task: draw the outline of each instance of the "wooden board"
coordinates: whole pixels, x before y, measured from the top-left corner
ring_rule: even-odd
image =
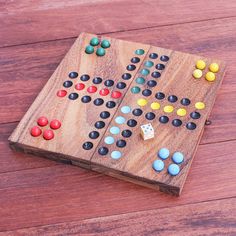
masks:
[[[203,131],[205,123],[213,106],[217,91],[223,79],[225,65],[220,61],[142,44],[107,38],[112,46],[106,50],[106,56],[99,57],[94,54],[85,54],[85,48],[94,35],[82,33],[76,41],[15,130],[9,139],[11,147],[25,152],[60,160],[130,181],[176,195],[181,193],[186,178]],[[42,116],[46,116],[49,120],[56,119],[60,120],[62,124],[61,128],[54,131],[55,136],[52,140],[48,141],[40,137],[35,138],[30,135],[30,129],[37,124],[37,119]],[[197,59],[203,59],[207,66],[203,73],[205,75],[211,62],[217,62],[220,66],[220,70],[216,75],[217,79],[212,83],[203,78],[195,80],[192,75]],[[157,154],[162,147],[168,148],[170,152],[169,158],[164,161],[165,169],[159,173],[152,168],[153,162],[158,159]],[[173,162],[171,156],[177,151],[184,154],[184,162],[179,164],[180,172],[177,176],[171,176],[166,169]],[[151,123],[155,131],[155,138],[144,141],[140,135],[140,125]],[[158,84],[154,87],[149,87],[145,84],[141,85],[135,82],[144,68],[148,69],[149,74],[143,77],[147,80],[155,80]],[[196,110],[194,106],[196,102],[204,102],[206,108],[197,112],[202,116],[196,120],[190,119],[190,113]],[[88,74],[91,78],[83,84],[87,87],[79,92],[74,89],[74,85],[80,81],[80,75]],[[105,126],[100,129],[94,127],[95,122],[103,120],[99,117],[102,111],[109,111],[110,117],[104,120]],[[99,95],[99,91],[105,87],[103,83],[108,79],[113,80],[115,84],[109,88],[109,95],[105,96]],[[137,85],[141,90],[150,89],[152,94],[148,96],[143,96],[142,92],[135,94],[130,89]],[[132,71],[127,71],[127,67],[130,63],[131,58],[137,56],[140,60]],[[116,140],[112,145],[104,144],[104,138],[108,136],[112,136]],[[187,114],[183,117],[179,117],[176,113],[177,109],[185,107]],[[171,105],[175,108],[172,113],[166,114],[162,109],[167,105]],[[79,96],[76,100],[68,100],[68,93],[78,92]],[[122,148],[115,146],[118,139],[126,140],[126,146]],[[117,160],[111,158],[111,153],[116,150],[123,156]],[[122,137],[122,132],[128,128],[132,133],[132,137],[126,138]],[[141,98],[145,98],[148,102],[146,106],[139,107],[137,100]],[[118,125],[114,119],[120,115],[126,120],[124,124]],[[149,105],[153,102],[157,102],[161,105],[159,110],[152,110]],[[144,115],[152,111],[156,115],[154,120],[147,120]],[[109,151],[104,157],[97,152],[101,147],[106,147]],[[93,131],[98,131],[100,136],[96,139],[90,139],[88,135]],[[188,98],[192,101],[187,107],[180,104],[182,98]],[[57,91],[63,89],[67,91],[67,97],[57,97]],[[141,108],[143,112],[141,116],[134,116],[132,112],[135,108]],[[157,100],[155,96],[157,92],[162,92],[166,95],[164,100]],[[164,115],[168,116],[169,122],[165,124],[159,122],[159,117]],[[174,94],[179,99],[171,104],[166,97]],[[93,102],[97,98],[102,98],[105,102],[100,106],[95,106]],[[130,119],[135,119],[137,123],[135,127],[130,127],[125,123]],[[120,91],[122,96],[117,99],[110,97],[113,91]],[[173,119],[179,119],[183,122],[179,128],[172,125]],[[97,86],[97,93],[88,93],[86,89],[90,86]],[[185,125],[190,122],[196,123],[196,129],[192,130],[187,129]],[[92,142],[93,146],[90,150],[86,150],[82,147],[85,142]],[[88,103],[81,102],[81,97],[90,95],[92,101]],[[71,80],[67,75],[72,71],[76,71],[79,76]],[[94,77],[102,77],[102,83],[94,85],[92,81]],[[125,106],[129,106],[132,111],[125,115],[120,109]],[[119,127],[119,134],[111,135],[110,130],[114,126]],[[67,80],[73,82],[73,86],[65,89],[62,85]],[[122,89],[115,88],[118,82],[125,82],[126,87]],[[105,107],[108,101],[114,101],[116,105],[112,108]],[[144,55],[135,55],[135,49],[144,49]],[[158,59],[152,59],[148,57],[152,53],[158,53]],[[149,68],[145,67],[146,61],[152,61],[154,65]],[[162,70],[154,68],[158,64],[162,64],[166,67]],[[130,77],[127,81],[121,77],[126,73],[130,73]],[[159,72],[158,78],[153,78],[152,72]],[[169,60],[161,61],[162,55],[168,56]],[[42,130],[47,129],[43,126]]]

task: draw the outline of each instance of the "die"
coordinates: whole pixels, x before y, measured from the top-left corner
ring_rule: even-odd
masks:
[[[141,135],[143,139],[143,140],[147,140],[153,138],[154,138],[154,130],[151,124],[149,123],[147,124],[141,125]]]

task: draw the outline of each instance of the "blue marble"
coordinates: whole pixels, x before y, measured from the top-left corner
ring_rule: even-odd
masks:
[[[164,160],[168,158],[170,154],[169,150],[166,148],[161,148],[158,153],[158,156],[162,159]]]
[[[173,176],[175,176],[179,174],[180,170],[179,166],[176,164],[170,164],[168,168],[168,173]]]
[[[110,133],[115,135],[118,134],[119,134],[120,130],[118,127],[114,126],[110,128]]]
[[[184,159],[184,155],[180,152],[175,152],[172,157],[173,162],[177,164],[178,164],[182,163]]]
[[[117,151],[113,151],[111,154],[111,158],[116,160],[120,158],[121,158],[122,155],[121,152]]]
[[[135,52],[135,54],[140,55],[142,55],[146,52],[142,49],[137,49]]]
[[[155,160],[153,163],[153,169],[158,172],[161,172],[164,168],[164,162],[161,160]]]
[[[115,118],[115,122],[118,124],[122,124],[126,122],[124,121],[126,121],[124,117],[120,116],[119,116]]]
[[[114,143],[114,138],[110,136],[107,136],[104,140],[105,143],[109,145]]]
[[[128,106],[124,106],[121,108],[121,112],[125,114],[129,113],[130,111],[131,113],[131,108]]]
[[[147,67],[149,67],[149,68],[153,66],[155,64],[151,61],[146,61],[144,65]]]
[[[141,70],[140,73],[145,76],[146,76],[151,72],[147,69],[145,68]]]

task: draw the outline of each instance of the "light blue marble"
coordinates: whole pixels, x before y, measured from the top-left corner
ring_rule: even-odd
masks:
[[[121,158],[122,155],[121,152],[117,151],[113,151],[111,154],[111,158],[116,160],[120,158]]]
[[[161,172],[164,168],[164,162],[161,160],[155,160],[153,163],[153,169],[158,172]]]
[[[115,122],[118,124],[122,124],[126,122],[124,121],[126,121],[124,117],[120,116],[119,116],[115,118]]]
[[[162,159],[164,160],[168,158],[170,154],[169,150],[166,148],[161,148],[158,153],[158,156]]]
[[[109,145],[113,144],[114,142],[114,138],[110,136],[107,136],[104,140],[105,143]]]
[[[180,170],[179,166],[176,164],[170,164],[168,168],[168,173],[173,176],[175,176],[179,174]]]
[[[178,164],[182,163],[184,159],[184,155],[180,152],[175,152],[172,157],[173,162],[177,164]]]
[[[127,106],[124,106],[121,108],[121,112],[125,114],[129,114],[127,113],[131,112],[131,107]]]
[[[114,126],[110,128],[110,133],[115,135],[118,134],[119,134],[120,130],[118,127]]]

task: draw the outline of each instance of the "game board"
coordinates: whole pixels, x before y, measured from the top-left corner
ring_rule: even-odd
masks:
[[[62,161],[107,174],[119,178],[130,181],[168,193],[180,195],[192,162],[206,122],[214,103],[217,91],[222,81],[225,69],[224,63],[194,55],[148,45],[82,33],[75,42],[10,137],[10,145],[13,149]]]

